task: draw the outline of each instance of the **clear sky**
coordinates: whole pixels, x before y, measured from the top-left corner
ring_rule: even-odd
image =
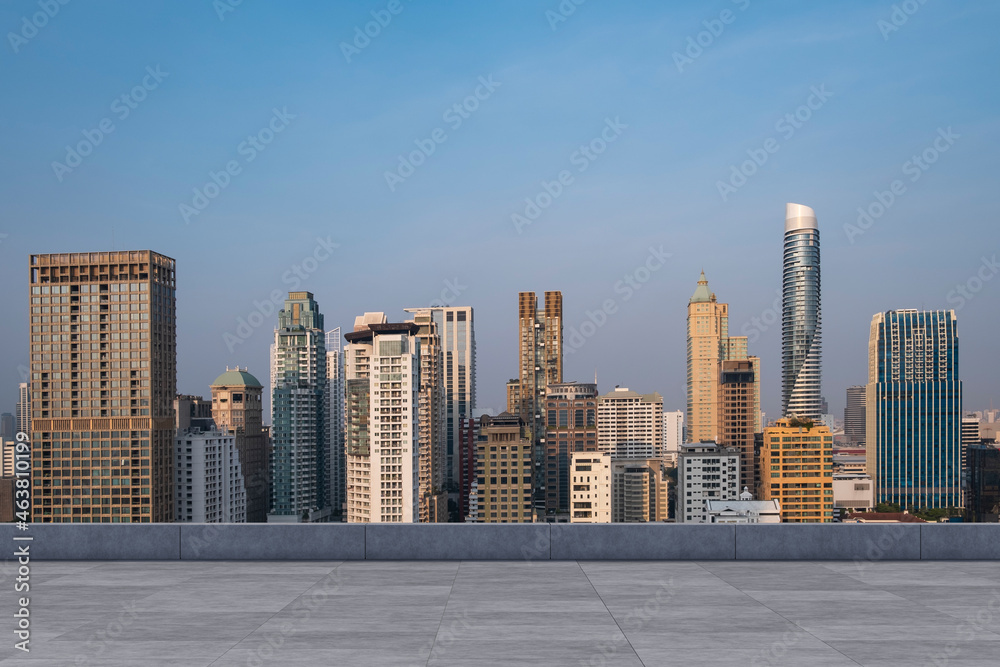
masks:
[[[601,325],[566,358],[565,379],[590,380],[597,371],[602,392],[617,384],[664,394],[667,409],[685,407],[685,310],[702,267],[719,299],[730,304],[732,333],[751,333],[751,351],[762,357],[764,408],[773,418],[780,405],[780,327],[768,313],[779,289],[785,203],[814,207],[821,227],[825,396],[840,414],[846,386],[866,382],[868,329],[873,312],[896,308],[957,308],[966,407],[974,410],[999,400],[996,357],[1000,279],[996,158],[1000,147],[997,29],[1000,5],[991,0],[790,2],[753,0],[698,2],[615,1],[375,2],[106,2],[11,0],[0,5],[0,313],[0,411],[13,411],[20,367],[27,363],[28,321],[28,254],[150,248],[178,260],[178,392],[202,394],[227,365],[246,366],[266,384],[274,316],[251,316],[274,290],[308,289],[319,302],[328,326],[350,328],[356,315],[375,310],[403,320],[402,309],[440,301],[475,306],[480,407],[503,408],[505,381],[517,373],[517,291],[563,291],[567,344],[592,312]],[[878,213],[882,213],[857,228],[859,206]],[[252,319],[237,344],[239,318]]]

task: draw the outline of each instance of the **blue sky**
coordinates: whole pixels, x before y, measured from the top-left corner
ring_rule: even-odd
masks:
[[[609,300],[615,312],[566,361],[566,380],[599,377],[602,392],[617,384],[664,394],[666,407],[684,409],[686,306],[702,267],[719,299],[730,304],[732,332],[756,333],[750,350],[762,357],[764,409],[775,417],[780,401],[780,330],[751,323],[770,309],[779,286],[785,202],[805,203],[816,210],[823,242],[824,391],[836,413],[843,410],[845,387],[866,382],[868,329],[872,313],[893,308],[957,308],[966,408],[978,409],[997,399],[995,351],[1000,283],[992,258],[1000,251],[995,162],[1000,143],[995,32],[1000,9],[994,2],[761,2],[674,2],[589,0],[558,22],[559,1],[450,3],[421,0],[362,2],[245,2],[220,13],[226,1],[67,3],[35,31],[25,25],[41,10],[37,1],[15,0],[0,6],[0,235],[0,410],[13,412],[20,365],[27,364],[27,262],[29,253],[149,248],[178,259],[178,391],[203,394],[225,366],[240,364],[265,381],[274,315],[237,344],[224,339],[273,292],[297,286],[315,293],[330,329],[376,309],[402,320],[403,308],[429,304],[457,283],[455,303],[476,307],[480,407],[502,408],[505,381],[516,373],[516,292],[563,290],[567,337]],[[898,196],[860,236],[844,231],[898,179]],[[417,143],[435,148],[402,182],[386,180]],[[114,128],[67,172],[67,149],[96,136],[102,126]],[[347,58],[343,45],[375,18],[387,23]],[[195,194],[231,163],[227,186],[202,202]],[[511,215],[525,213],[527,198],[548,205],[518,231]],[[719,187],[742,165],[751,176],[723,197]],[[624,276],[649,279],[625,299]],[[924,169],[905,164],[926,151],[936,159]],[[651,248],[670,257],[643,273]],[[313,265],[319,239],[338,246]],[[207,203],[195,216],[181,208]]]

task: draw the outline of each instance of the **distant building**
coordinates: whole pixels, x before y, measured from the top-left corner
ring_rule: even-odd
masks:
[[[192,423],[197,420],[212,419],[212,406],[211,401],[201,396],[177,394],[174,399],[175,430],[179,431],[186,430],[191,427]]]
[[[979,523],[1000,523],[1000,448],[995,444],[982,444],[980,445],[971,445],[968,450],[968,490],[966,510],[967,520]]]
[[[675,516],[678,523],[710,523],[707,500],[738,500],[740,495],[739,486],[741,470],[739,449],[721,446],[713,442],[682,444],[678,470],[678,504]]]
[[[16,460],[15,454],[16,450],[16,446],[18,441],[11,439],[12,440],[0,441],[0,477],[15,476],[16,472],[15,464]]]
[[[687,319],[687,439],[695,442],[715,440],[717,436],[718,420],[717,408],[719,363],[726,358],[726,343],[728,336],[728,304],[718,302],[715,294],[709,290],[707,278],[702,270],[695,292],[689,300]]]
[[[740,450],[740,488],[745,487],[756,490],[757,484],[755,464],[754,434],[755,418],[754,399],[757,383],[753,362],[749,360],[727,360],[720,363],[718,411],[719,424],[717,430],[720,445],[734,448]]]
[[[952,310],[922,311],[909,309],[876,313],[871,321],[869,344],[869,382],[867,386],[866,425],[867,470],[875,482],[876,502],[895,503],[904,508],[938,508],[959,507],[962,502],[962,441],[961,437],[962,391],[958,364],[959,342],[955,314]]]
[[[804,205],[788,203],[786,207],[783,260],[782,305],[782,417],[794,416],[816,420],[823,414],[821,390],[821,323],[820,234],[814,210]]]
[[[23,432],[30,435],[32,426],[31,405],[31,392],[29,383],[20,383],[18,390],[18,400],[15,411],[16,415],[15,419],[17,432]]]
[[[846,391],[846,405],[844,415],[844,432],[846,440],[851,444],[862,445],[867,441],[865,435],[866,421],[865,413],[866,407],[866,386],[849,386]]]
[[[611,463],[610,455],[594,451],[576,451],[571,454],[570,475],[571,492],[570,499],[570,523],[611,523],[612,494]]]
[[[963,499],[964,501],[964,492],[968,485],[968,473],[969,469],[968,460],[968,448],[981,443],[979,431],[980,418],[972,414],[965,414],[961,420],[961,461],[962,479]]]
[[[774,499],[766,501],[753,499],[753,494],[745,487],[738,500],[706,500],[709,523],[718,524],[774,524],[781,523],[781,510],[780,503]]]
[[[346,371],[341,339],[342,335],[340,326],[326,332],[327,411],[325,423],[328,444],[330,455],[328,459],[327,472],[330,490],[330,502],[334,516],[346,521],[346,460],[345,401]]]
[[[235,435],[218,430],[210,419],[197,418],[192,420],[188,428],[178,431],[175,444],[175,521],[190,523],[244,523],[246,519],[246,496],[244,482]]]
[[[545,521],[570,521],[570,473],[571,457],[574,452],[598,452],[598,413],[597,385],[592,383],[567,382],[547,385],[545,392],[546,431],[545,436]]]
[[[597,404],[597,443],[599,451],[610,453],[613,459],[660,459],[663,455],[663,397],[658,393],[640,394],[625,388],[616,388],[615,390],[599,397]]]
[[[218,429],[234,436],[244,481],[246,501],[246,522],[266,523],[269,502],[268,453],[263,427],[262,384],[245,369],[232,369],[217,377],[211,385],[211,416]]]
[[[419,341],[420,371],[419,375],[420,393],[418,403],[419,445],[419,471],[418,476],[419,492],[419,521],[423,523],[441,523],[449,521],[447,482],[450,473],[447,469],[447,441],[449,424],[446,419],[446,410],[445,355],[442,344],[441,328],[430,310],[415,310],[412,322],[416,327],[416,337]]]
[[[798,523],[832,522],[833,516],[832,435],[825,425],[815,425],[812,421],[786,418],[765,429],[760,457],[761,478],[759,495],[765,500],[777,499],[782,507],[783,522]]]
[[[477,501],[478,521],[484,523],[530,523],[534,521],[534,509],[532,500],[533,460],[533,445],[524,421],[517,416],[507,412],[494,417],[483,415],[480,419],[480,429],[477,444]]]
[[[611,459],[611,521],[617,523],[629,523],[662,522],[667,520],[669,512],[669,482],[663,462],[659,459]]]
[[[458,468],[456,481],[459,487],[459,516],[462,521],[471,521],[474,513],[478,517],[478,503],[476,477],[476,460],[477,444],[479,433],[479,418],[474,416],[461,419],[458,439],[456,443],[456,454],[458,458]]]
[[[871,511],[875,508],[874,495],[874,488],[871,476],[866,474],[846,473],[842,474],[834,473],[832,477],[833,499],[834,510],[842,512],[846,510],[857,512],[864,512]]]
[[[12,523],[15,519],[15,486],[16,478],[11,476],[0,476],[0,523]]]
[[[843,523],[877,523],[881,524],[888,523],[927,523],[926,521],[904,511],[905,512],[890,512],[886,513],[872,512],[847,513],[842,520]]]
[[[675,462],[678,455],[679,455],[680,447],[684,442],[684,411],[665,411],[663,414],[663,451],[665,458],[672,458]]]
[[[14,415],[7,413],[3,413],[0,417],[0,442],[10,440],[14,440],[17,431],[16,426],[16,421]]]

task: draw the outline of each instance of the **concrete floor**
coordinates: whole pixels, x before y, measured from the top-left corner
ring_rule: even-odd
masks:
[[[739,665],[950,667],[1000,665],[1000,562],[375,562],[168,562],[34,562],[31,574],[31,653],[14,650],[12,613],[16,605],[9,565],[2,584],[0,664],[7,665],[243,667],[318,665],[354,666],[381,665],[570,665],[574,666]]]

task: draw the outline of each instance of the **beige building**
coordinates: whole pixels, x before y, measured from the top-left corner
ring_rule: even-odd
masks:
[[[658,522],[666,521],[668,517],[669,479],[666,474],[666,468],[660,459],[644,459],[630,460],[624,459],[611,461],[612,481],[611,512],[612,521],[617,523]]]
[[[148,250],[132,251],[30,255],[29,273],[31,318],[30,339],[32,470],[32,517],[34,522],[170,522],[174,516],[174,427],[173,402],[176,392],[176,265],[173,259]]]
[[[775,421],[775,426],[766,427],[760,457],[761,476],[759,497],[764,500],[777,499],[781,505],[783,522],[802,523],[831,522],[833,518],[834,494],[833,488],[832,437],[829,428],[824,425],[815,425],[812,421],[786,418]]]
[[[447,477],[447,443],[446,398],[444,376],[445,364],[441,338],[438,327],[430,311],[415,309],[413,321],[417,328],[416,336],[420,343],[420,390],[418,414],[419,424],[419,522],[448,522],[448,500],[445,485]]]
[[[387,323],[384,313],[368,313],[355,319],[354,331],[346,333],[346,444],[347,478],[346,482],[347,522],[372,523],[412,523],[418,521],[419,459],[420,340],[417,336],[418,327],[411,323]]]
[[[611,459],[609,454],[590,451],[580,451],[571,453],[570,474],[570,523],[611,523]]]
[[[523,421],[518,416],[505,412],[495,417],[487,415],[481,417],[479,436],[477,441],[476,486],[478,521],[484,523],[530,523],[535,520],[532,500],[533,484],[533,445]]]
[[[268,502],[268,454],[262,420],[262,399],[263,387],[257,379],[245,369],[235,368],[231,370],[227,367],[226,372],[220,375],[211,385],[212,400],[211,415],[218,430],[234,435],[246,492],[246,521],[256,523],[267,522]]]
[[[663,458],[663,397],[658,393],[640,394],[626,388],[616,387],[613,391],[599,397],[597,411],[598,451],[609,453],[615,459],[642,459]]]

